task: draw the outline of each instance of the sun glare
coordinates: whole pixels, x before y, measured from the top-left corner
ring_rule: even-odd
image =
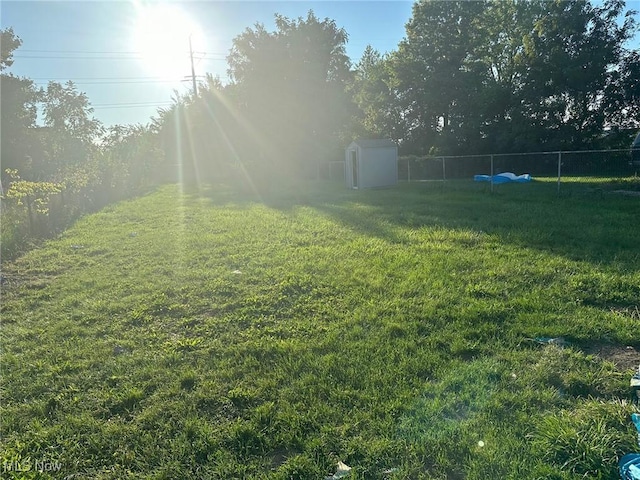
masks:
[[[197,53],[202,51],[204,45],[202,32],[198,24],[194,21],[182,10],[175,5],[165,4],[155,4],[138,7],[137,17],[134,25],[132,42],[136,51],[140,52],[142,61],[145,69],[150,75],[160,77],[169,80],[180,81],[191,73],[189,50],[191,41],[193,51]]]

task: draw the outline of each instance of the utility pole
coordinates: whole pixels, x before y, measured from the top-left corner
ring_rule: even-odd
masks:
[[[197,86],[195,72],[193,56],[192,41],[192,35],[189,35],[190,60],[191,62],[191,73],[193,86],[194,98],[197,97]]]

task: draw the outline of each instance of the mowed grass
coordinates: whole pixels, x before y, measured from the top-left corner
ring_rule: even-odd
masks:
[[[629,415],[636,408],[628,402],[632,362],[621,364],[596,353],[604,348],[630,354],[640,347],[640,201],[637,197],[590,193],[556,197],[553,183],[499,186],[493,194],[480,185],[404,185],[393,189],[355,192],[328,185],[306,185],[261,197],[240,195],[220,186],[184,193],[176,186],[165,186],[140,198],[114,205],[81,220],[60,237],[4,267],[2,310],[2,478],[171,479],[322,479],[334,473],[339,460],[352,467],[351,479],[535,479],[616,478],[616,458],[638,448]],[[562,337],[569,345],[541,345],[536,337]]]

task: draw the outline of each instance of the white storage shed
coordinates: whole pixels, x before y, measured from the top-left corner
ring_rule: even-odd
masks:
[[[397,145],[390,139],[360,139],[352,142],[345,150],[345,178],[347,187],[355,189],[392,186],[398,184]]]

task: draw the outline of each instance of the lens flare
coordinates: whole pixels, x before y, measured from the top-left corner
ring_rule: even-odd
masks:
[[[150,75],[161,77],[165,79],[178,81],[190,74],[190,41],[193,51],[202,51],[204,43],[203,34],[198,24],[176,5],[166,4],[155,4],[151,5],[139,5],[136,9],[137,13],[132,32],[132,43],[136,51],[140,53],[143,65]]]

